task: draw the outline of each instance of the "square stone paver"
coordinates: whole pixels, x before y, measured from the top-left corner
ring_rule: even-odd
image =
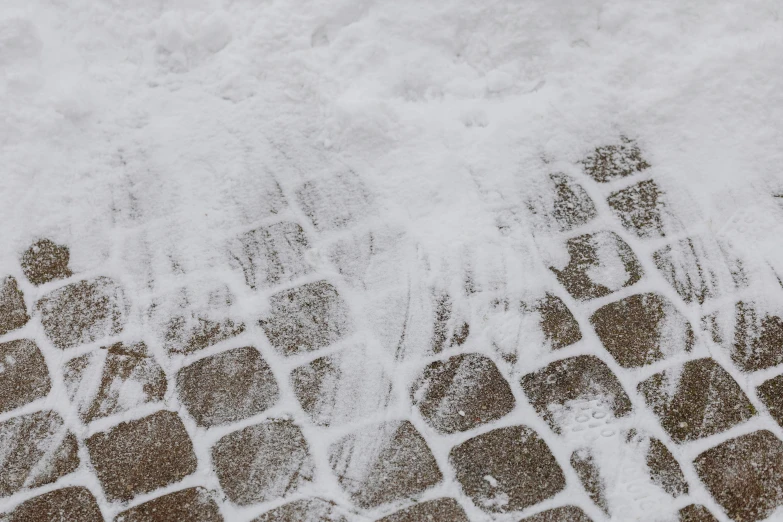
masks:
[[[141,419],[124,422],[105,432],[95,434],[85,440],[92,464],[109,501],[127,501],[137,496],[176,482],[196,471],[197,462],[191,441],[182,422],[175,412],[161,411]]]
[[[554,173],[549,175],[554,191],[554,197],[550,214],[557,224],[560,231],[565,232],[587,223],[598,215],[594,203],[582,186],[575,182],[573,178],[562,173]]]
[[[705,238],[694,237],[681,240],[657,250],[652,257],[657,268],[685,302],[703,304],[706,300],[724,295],[747,282],[739,259],[730,257],[725,248],[716,241]]]
[[[89,423],[96,419],[125,412],[143,404],[162,401],[168,388],[165,374],[154,358],[150,356],[144,343],[127,344],[117,343],[110,346],[98,349],[69,361],[64,366],[64,380],[69,398],[76,407],[82,422]]]
[[[603,231],[567,239],[566,246],[569,257],[568,264],[563,268],[550,267],[558,280],[575,300],[587,300],[605,296],[624,287],[632,285],[641,279],[643,272],[641,265],[632,250],[615,232]]]
[[[5,522],[103,522],[103,517],[95,498],[89,490],[83,487],[66,487],[37,496],[22,503],[7,515],[8,519],[0,517]]]
[[[377,522],[436,522],[440,521],[457,522],[470,522],[462,507],[458,504],[456,500],[449,498],[438,499],[419,503],[391,514],[378,520]]]
[[[771,432],[763,430],[731,439],[705,451],[694,460],[694,465],[699,476],[715,499],[732,519],[738,522],[753,522],[765,519],[783,504],[783,443]]]
[[[570,463],[581,483],[588,495],[598,507],[609,516],[609,511],[608,502],[606,496],[606,488],[605,483],[595,462],[592,452],[587,448],[583,448],[574,452],[571,456]]]
[[[575,506],[564,506],[544,511],[523,519],[518,522],[592,522],[592,520],[585,514],[583,510]]]
[[[610,207],[626,229],[641,238],[651,238],[664,237],[667,231],[664,220],[666,206],[663,192],[652,179],[639,182],[619,191],[612,193],[607,200]]]
[[[321,426],[330,426],[342,424],[376,414],[388,407],[392,399],[392,382],[386,373],[380,360],[367,350],[365,344],[348,347],[328,356],[315,359],[309,363],[294,369],[291,374],[291,382],[296,396],[302,408],[310,417],[313,422]]]
[[[348,307],[334,287],[326,281],[317,281],[279,292],[270,297],[270,310],[267,316],[261,319],[260,323],[272,345],[282,354],[289,355],[312,351],[325,347],[341,339],[348,333],[350,326]]]
[[[195,487],[182,490],[159,497],[122,512],[115,517],[114,522],[172,522],[177,521],[222,522],[223,518],[216,503],[208,490],[200,487]]]
[[[23,273],[31,283],[38,286],[54,280],[68,278],[72,273],[68,266],[70,258],[69,249],[65,246],[57,244],[46,238],[37,240],[21,255],[21,265]]]
[[[27,488],[33,488],[51,483],[77,469],[80,463],[76,438],[70,433],[57,413],[52,411],[40,411],[35,413],[12,418],[0,423],[0,491],[0,497],[7,496]]]
[[[646,457],[646,463],[651,474],[652,482],[660,487],[667,493],[675,498],[688,493],[689,487],[681,468],[674,456],[664,444],[659,440],[652,437],[649,441],[649,445]]]
[[[514,426],[498,429],[476,436],[451,449],[449,458],[463,491],[472,499],[475,504],[487,512],[496,513],[521,510],[547,499],[564,489],[566,484],[563,472],[546,444],[533,429],[523,426]]]
[[[663,427],[677,444],[695,440],[722,432],[754,416],[756,411],[736,382],[719,364],[709,357],[687,362],[682,366],[658,373],[639,383],[638,389],[659,419]]]
[[[309,273],[312,269],[303,256],[309,247],[306,235],[299,224],[291,222],[281,222],[272,225],[255,229],[240,236],[230,248],[232,258],[241,269],[247,285],[252,288],[267,288],[277,284],[288,282],[295,278]]]
[[[370,194],[356,175],[352,172],[334,175],[308,181],[296,191],[297,201],[304,212],[318,231],[326,231],[348,227],[367,215],[370,211]]]
[[[586,156],[582,163],[585,173],[599,183],[605,183],[631,175],[651,167],[643,158],[640,149],[635,140],[621,136],[618,143],[601,146]]]
[[[667,299],[656,293],[637,294],[601,307],[591,316],[590,321],[605,348],[622,367],[629,368],[639,367],[661,360],[670,355],[684,351],[690,351],[694,344],[694,335],[690,323]]]
[[[329,448],[329,462],[340,484],[358,506],[368,509],[387,503],[414,496],[439,483],[442,475],[432,454],[423,438],[409,421],[392,421],[365,427],[344,437]]]
[[[0,344],[0,412],[9,411],[46,396],[50,392],[51,384],[46,363],[44,358],[36,344],[32,340],[23,339]]]
[[[16,279],[11,276],[4,278],[0,287],[0,336],[12,331],[21,328],[28,322],[30,318],[27,312],[23,294],[19,288]]]
[[[314,466],[307,443],[299,427],[290,420],[272,419],[231,433],[221,438],[212,449],[213,465],[223,491],[232,502],[241,505],[248,505],[280,498],[296,491],[299,487],[313,481]]]
[[[722,308],[702,319],[702,325],[711,335],[714,341],[729,351],[731,357],[736,366],[745,372],[757,371],[783,363],[783,307],[748,301],[739,301],[733,306]]]
[[[710,512],[707,508],[701,505],[691,504],[679,510],[678,514],[679,516],[679,522],[719,522]]]
[[[477,354],[460,354],[447,359],[430,363],[414,383],[411,390],[411,399],[427,423],[441,433],[451,433],[468,430],[500,418],[512,411],[516,403],[510,387],[490,358]]]
[[[254,347],[241,347],[201,359],[180,370],[177,375],[177,383],[180,399],[189,413],[200,426],[213,426],[237,421],[262,412],[275,404],[279,395],[279,389],[270,367]]]
[[[550,293],[546,293],[543,298],[537,299],[533,304],[522,303],[522,312],[537,313],[540,317],[540,327],[546,344],[552,351],[572,345],[582,339],[582,334],[578,323],[562,299]]]
[[[770,415],[779,425],[783,426],[783,375],[779,375],[766,381],[757,387],[757,392],[758,396],[767,408]]]
[[[632,411],[632,405],[628,396],[617,378],[603,361],[593,355],[582,355],[556,361],[537,371],[526,375],[521,378],[522,387],[536,411],[550,426],[557,433],[562,432],[557,417],[557,409],[568,407],[571,401],[599,399],[608,403],[615,417],[623,417]]]
[[[123,289],[114,281],[106,276],[77,282],[54,290],[38,301],[37,308],[40,313],[44,331],[49,339],[56,347],[64,349],[96,341],[104,337],[118,335],[122,330],[127,319],[128,307]]]
[[[252,522],[349,522],[346,511],[340,508],[333,502],[318,498],[308,498],[291,502],[269,511],[254,519]]]

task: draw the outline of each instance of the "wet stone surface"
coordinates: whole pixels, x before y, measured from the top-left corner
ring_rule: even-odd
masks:
[[[522,377],[521,382],[522,388],[537,412],[550,426],[556,433],[560,433],[561,429],[556,414],[558,408],[568,407],[572,401],[597,399],[608,403],[615,417],[622,417],[631,412],[632,406],[628,396],[617,378],[603,361],[593,355],[584,355],[569,358],[554,362],[542,369]]]
[[[162,369],[149,354],[145,343],[116,343],[70,360],[64,366],[64,380],[69,399],[76,407],[82,422],[88,423],[96,419],[124,412],[142,404],[163,401],[167,387],[166,377]],[[100,375],[100,382],[96,387],[94,379]]]
[[[310,417],[312,422],[320,426],[331,426],[353,421],[372,415],[384,410],[389,404],[392,398],[392,383],[379,360],[362,345],[348,347],[330,356],[318,358],[307,364],[294,369],[291,374],[291,382],[296,396],[302,408]]]
[[[45,360],[36,344],[32,340],[23,339],[0,344],[0,412],[9,411],[46,396],[52,387]]]
[[[734,379],[710,357],[687,362],[682,366],[656,374],[638,384],[638,389],[659,419],[663,427],[677,444],[695,440],[722,432],[753,417],[757,412]]]
[[[140,419],[121,423],[107,431],[93,435],[85,441],[92,464],[107,497],[113,501],[127,501],[140,494],[149,492],[182,479],[196,470],[196,457],[193,451],[193,446],[182,422],[174,412],[162,411]]]
[[[0,336],[12,331],[21,328],[28,322],[30,318],[27,312],[23,294],[19,288],[16,279],[11,276],[4,278],[0,287]]]
[[[111,279],[106,277],[97,278],[76,282],[54,290],[39,301],[37,306],[46,335],[55,346],[62,349],[73,347],[99,340],[102,338],[120,334],[125,324],[128,308],[123,289]]]
[[[277,499],[292,493],[312,480],[314,468],[309,452],[308,445],[299,427],[290,420],[271,419],[231,433],[221,438],[212,448],[213,465],[223,491],[232,502],[241,505],[245,505]]]
[[[592,520],[585,514],[583,510],[575,506],[564,506],[562,507],[554,508],[522,519],[518,522],[592,522]]]
[[[469,522],[469,519],[460,505],[454,499],[448,498],[439,499],[423,502],[396,512],[380,519],[376,522],[437,522],[441,521],[458,522]]]
[[[771,432],[763,430],[731,439],[705,451],[694,460],[695,469],[708,490],[732,520],[740,522],[753,522],[768,518],[783,502],[783,443]]]
[[[58,489],[35,497],[22,503],[9,513],[7,519],[0,515],[0,520],[6,522],[103,522],[103,517],[95,498],[89,490],[83,487],[67,487],[62,489]]]
[[[114,518],[114,522],[159,522],[182,521],[215,522],[220,522],[224,520],[210,492],[200,487],[196,487],[182,490],[159,497],[122,512]]]
[[[468,430],[500,418],[510,412],[515,407],[515,401],[510,387],[490,358],[477,354],[463,354],[429,364],[411,388],[411,400],[428,424],[441,433],[451,433]]]
[[[779,375],[766,381],[757,387],[757,392],[758,396],[767,408],[770,415],[779,425],[783,426],[783,375]]]
[[[566,240],[566,246],[569,257],[568,265],[561,269],[550,267],[559,281],[574,299],[587,300],[604,296],[635,283],[641,279],[643,271],[637,258],[628,245],[615,232],[603,231],[592,234],[587,234]]]
[[[753,302],[738,301],[733,307],[721,309],[703,318],[702,325],[711,335],[714,341],[729,350],[733,362],[744,372],[753,372],[783,363],[783,309]]]
[[[231,246],[231,256],[242,271],[247,285],[254,289],[259,288],[267,288],[277,284],[288,282],[295,278],[309,273],[312,269],[305,260],[304,255],[309,246],[307,238],[301,226],[292,222],[281,222],[265,227],[258,228],[241,235]]]
[[[718,521],[707,508],[701,505],[692,504],[683,508],[678,512],[679,518],[679,522],[718,522]]]
[[[497,429],[474,437],[453,448],[450,453],[449,460],[463,491],[483,510],[492,513],[521,510],[553,496],[565,487],[565,477],[546,443],[531,429],[524,426],[513,426]]]
[[[641,151],[635,140],[621,136],[618,143],[606,145],[598,147],[584,159],[582,163],[585,173],[598,182],[604,183],[625,177],[642,171],[650,167],[646,160],[642,157]]]
[[[653,238],[666,236],[666,232],[664,220],[665,210],[664,194],[653,180],[645,180],[613,193],[607,199],[609,205],[626,229],[641,238]]]
[[[66,428],[61,417],[53,411],[41,411],[13,418],[0,423],[0,446],[3,450],[0,454],[0,497],[9,495],[24,489],[36,487],[51,483],[63,476],[75,471],[80,462],[76,438]]]
[[[605,493],[606,488],[590,449],[583,448],[576,451],[570,456],[570,463],[581,483],[588,495],[597,506],[608,515],[609,511],[608,502]]]
[[[637,294],[601,307],[591,316],[590,321],[605,348],[622,367],[629,368],[640,367],[663,359],[668,356],[679,352],[692,350],[694,342],[694,334],[689,322],[668,300],[656,293]]]
[[[318,498],[309,498],[291,502],[269,511],[254,519],[253,522],[349,522],[348,514],[333,502]]]
[[[534,311],[539,313],[541,318],[540,322],[540,326],[546,342],[551,350],[556,350],[569,346],[581,340],[582,336],[578,323],[571,312],[562,300],[558,297],[552,294],[547,293],[544,297],[538,300],[533,307]]]
[[[40,239],[31,245],[21,256],[21,267],[26,278],[35,285],[41,285],[56,280],[70,277],[72,273],[68,266],[70,257],[69,249],[65,246],[56,244],[48,239]]]
[[[393,421],[380,424],[366,426],[334,443],[329,450],[329,462],[341,486],[358,506],[367,509],[419,494],[440,482],[442,475],[430,450],[422,437],[409,421]]]
[[[179,371],[177,375],[177,386],[180,399],[189,413],[200,426],[213,426],[237,421],[259,413],[274,405],[278,398],[278,387],[270,367],[254,347],[244,347],[234,349],[201,359]]]
[[[312,351],[325,347],[339,340],[349,333],[350,323],[347,305],[333,286],[326,281],[317,281],[279,292],[270,297],[270,313],[259,321],[271,344],[282,354],[289,355]]]

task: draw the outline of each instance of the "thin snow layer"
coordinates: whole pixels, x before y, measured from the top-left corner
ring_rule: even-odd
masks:
[[[783,194],[783,72],[783,23],[780,2],[564,0],[526,2],[317,0],[137,0],[132,2],[4,0],[0,16],[0,192],[0,269],[22,281],[18,256],[38,236],[69,245],[75,274],[112,277],[121,283],[132,306],[123,338],[144,338],[170,377],[185,363],[160,347],[166,315],[149,317],[150,310],[174,310],[187,300],[187,321],[215,313],[207,288],[225,288],[232,297],[219,303],[229,315],[252,326],[268,307],[267,291],[251,292],[228,247],[254,228],[285,220],[307,226],[309,277],[335,280],[357,321],[355,334],[392,379],[397,401],[374,421],[409,416],[402,399],[419,366],[393,364],[426,354],[433,336],[433,293],[492,295],[516,304],[557,285],[538,252],[564,252],[560,240],[531,233],[525,204],[548,186],[547,174],[559,171],[586,181],[577,163],[589,152],[624,135],[636,139],[679,220],[674,230],[712,233],[747,254],[750,271],[770,266],[783,275],[782,209],[769,194]],[[448,329],[462,316],[472,320],[468,349],[489,354],[514,352],[524,368],[538,368],[554,356],[540,349],[538,323],[511,313],[484,313],[492,307],[482,296],[477,303],[451,302]],[[128,416],[85,429],[77,424],[59,375],[62,354],[50,346],[44,350],[56,390],[47,401],[81,437]],[[200,432],[188,421],[201,468],[182,484],[218,487],[208,463],[210,446],[227,431]],[[589,276],[612,289],[622,285],[616,260],[600,254],[607,268]],[[321,469],[334,432],[306,432]],[[452,477],[431,494],[456,495],[476,521],[489,518],[465,501]],[[514,410],[511,422],[533,424],[552,446],[557,442],[529,411]],[[346,499],[332,477],[322,475],[312,493]],[[282,383],[296,363],[262,350]],[[599,223],[613,222],[602,187],[588,189],[599,208]],[[269,415],[300,411],[292,391],[285,394]],[[224,506],[227,519],[250,519],[260,511]],[[101,491],[98,483],[83,469],[67,480]],[[28,307],[49,291],[22,282]],[[599,467],[613,468],[618,462],[599,444]],[[577,349],[606,355],[593,335]],[[119,390],[122,407],[137,403],[137,390]],[[260,344],[261,331],[250,326],[240,341]],[[333,396],[349,401],[358,392],[334,385]],[[341,420],[350,416],[341,403],[330,413]],[[107,517],[119,511],[97,494]],[[447,467],[444,450],[432,448],[442,467]],[[569,456],[553,446],[562,466]],[[613,492],[609,503],[630,499]],[[349,374],[360,371],[347,360]],[[333,203],[316,200],[325,193]]]

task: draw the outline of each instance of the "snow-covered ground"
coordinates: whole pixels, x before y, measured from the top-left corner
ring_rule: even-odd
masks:
[[[727,440],[764,429],[783,436],[756,387],[781,374],[783,359],[759,346],[783,341],[775,334],[783,302],[783,4],[773,1],[519,1],[199,0],[2,0],[0,12],[0,275],[16,278],[32,320],[0,340],[34,339],[46,361],[52,388],[46,397],[0,414],[0,423],[38,410],[56,410],[78,440],[80,467],[46,486],[20,489],[0,498],[0,512],[61,486],[86,485],[106,518],[164,494],[197,485],[213,491],[224,519],[244,522],[291,500],[314,496],[336,502],[354,520],[375,520],[419,500],[453,497],[472,521],[511,521],[568,503],[597,521],[669,521],[687,504],[705,505],[720,522],[731,520],[731,509],[703,479],[696,457]],[[183,480],[123,500],[115,500],[97,477],[84,439],[163,409],[178,412],[192,441],[198,469]],[[310,480],[294,493],[259,495],[239,503],[214,468],[214,446],[235,431],[278,416],[292,419],[311,448]],[[491,430],[522,425],[538,433],[563,471],[566,485],[530,504],[517,504],[501,478],[486,473],[484,491],[472,495],[456,447]],[[267,376],[264,411],[208,423],[187,408],[183,370],[204,357],[251,345],[263,356],[255,370]],[[737,385],[753,413],[713,430],[708,411],[701,432],[677,435],[670,431],[643,385],[664,374],[661,394],[675,396],[696,360],[710,356]],[[63,283],[109,277],[121,290],[122,327],[63,346],[51,336],[43,304]],[[613,383],[564,400],[538,399],[520,382],[563,358],[596,355],[608,368]],[[419,458],[414,441],[390,458],[388,440],[423,438],[440,475],[424,492],[386,499],[367,471],[377,459]],[[113,401],[94,422],[85,418],[105,364],[97,347],[145,341],[154,365],[117,384]],[[291,354],[277,344],[274,320],[300,321],[280,293],[310,283],[308,291],[334,299],[321,312],[330,326],[316,338],[301,336]],[[35,286],[19,267],[22,253],[40,237],[70,248],[70,278]],[[663,295],[655,339],[641,364],[624,353],[648,342],[632,333],[614,344],[616,317],[636,311],[633,295]],[[169,321],[185,308],[190,321],[230,319],[243,328],[193,351],[168,344]],[[681,467],[687,491],[673,494],[651,477],[644,455],[662,441]],[[542,324],[541,299],[550,294],[571,315],[580,336],[556,347]],[[588,168],[599,147],[639,151],[645,166],[619,154],[630,175],[598,180]],[[442,418],[485,384],[493,417],[476,421]],[[325,355],[334,371],[320,390],[332,393],[307,410],[308,364]],[[429,378],[451,375],[446,397],[425,412]],[[744,520],[783,520],[783,497],[770,499]],[[742,328],[773,334],[739,354],[730,342]],[[160,366],[168,383],[157,402],[139,384]],[[656,186],[655,223],[643,221],[648,195],[632,191],[650,178]],[[582,267],[569,264],[581,247],[594,253],[577,292],[568,286]],[[598,501],[579,473],[590,461],[602,484]],[[758,306],[751,326],[739,326],[738,300]],[[469,353],[485,357],[449,366],[452,355]],[[511,388],[507,395],[487,383],[495,374]],[[558,182],[580,186],[566,202]],[[0,463],[11,443],[0,426]],[[618,390],[628,394],[629,410],[616,409]],[[264,240],[247,234],[262,227]],[[620,312],[609,306],[627,298]]]

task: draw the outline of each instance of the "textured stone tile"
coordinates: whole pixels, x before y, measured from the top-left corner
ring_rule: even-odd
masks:
[[[679,522],[719,522],[710,512],[707,508],[701,505],[692,504],[679,510],[678,514],[679,516]]]
[[[322,426],[338,425],[357,420],[382,411],[388,406],[392,398],[392,383],[385,371],[380,360],[367,350],[365,344],[349,347],[329,356],[318,358],[307,364],[294,369],[291,374],[291,380],[294,392],[301,406],[315,424]]]
[[[269,511],[254,519],[252,522],[348,522],[347,513],[333,502],[318,498],[309,498],[291,502]]]
[[[607,200],[614,214],[618,216],[623,226],[629,231],[641,238],[651,238],[664,237],[667,233],[664,220],[666,213],[666,206],[664,194],[653,180],[644,180],[611,194]]]
[[[637,294],[601,307],[591,316],[590,321],[604,346],[607,350],[620,365],[626,368],[640,367],[663,359],[668,356],[683,351],[690,351],[694,343],[693,331],[687,319],[667,300],[658,293]]]
[[[534,430],[523,426],[514,426],[494,430],[469,439],[451,450],[449,459],[463,490],[479,507],[488,512],[496,513],[521,510],[551,497],[562,490],[566,485],[563,473],[547,445]]]
[[[47,368],[44,358],[36,344],[32,340],[23,339],[0,344],[0,412],[9,411],[46,396],[50,392],[51,384]]]
[[[0,514],[0,518],[6,522],[103,522],[103,518],[95,498],[89,490],[83,487],[68,487],[61,489],[55,490],[33,498],[22,503],[11,512],[6,520]]]
[[[329,462],[341,486],[350,496],[356,505],[368,509],[387,503],[417,495],[440,482],[442,475],[425,441],[409,421],[391,421],[365,427],[344,437],[329,448]]]
[[[278,385],[269,366],[253,346],[234,349],[201,359],[179,371],[177,375],[177,386],[180,399],[190,414],[200,426],[213,426],[237,421],[259,413],[274,405],[279,395]]]
[[[68,278],[73,274],[68,267],[70,256],[69,249],[65,246],[57,244],[46,238],[35,241],[22,255],[21,262],[22,271],[29,281],[35,285],[40,285],[58,279]]]
[[[554,199],[549,213],[554,219],[560,231],[568,231],[587,223],[596,217],[597,213],[594,203],[582,186],[575,182],[573,178],[562,173],[554,173],[549,176],[554,188]]]
[[[640,280],[643,274],[642,267],[630,247],[614,232],[602,231],[592,234],[587,234],[566,240],[566,246],[569,257],[568,264],[563,268],[550,267],[559,281],[573,298],[581,301],[601,297],[633,284]]]
[[[111,501],[127,501],[142,493],[146,493],[178,481],[195,471],[197,463],[192,444],[183,424],[175,412],[161,411],[141,419],[124,422],[105,432],[98,433],[88,438],[85,442],[90,454],[90,459],[107,497]]]
[[[246,283],[252,288],[266,288],[290,281],[295,278],[309,273],[312,269],[305,260],[304,255],[309,246],[307,238],[301,226],[292,222],[281,222],[272,225],[255,229],[241,235],[230,247],[231,257],[243,272]]]
[[[675,498],[688,493],[689,487],[679,464],[673,455],[661,441],[652,437],[649,441],[649,446],[646,457],[646,463],[650,471],[652,482],[660,487],[670,495]]]
[[[729,352],[734,363],[744,372],[753,372],[783,363],[783,309],[763,303],[739,301],[734,306],[722,308],[702,319],[702,326],[711,335],[713,340]]]
[[[447,497],[419,503],[405,509],[396,512],[380,519],[377,522],[457,522],[469,522],[469,519],[460,505],[453,499]]]
[[[54,482],[59,478],[72,472],[79,466],[78,448],[76,438],[66,428],[61,417],[53,411],[40,411],[35,413],[12,418],[0,424],[0,466],[0,497],[9,495],[26,488],[33,488]]]
[[[118,514],[115,518],[114,522],[170,522],[179,521],[220,522],[224,520],[210,492],[200,486],[182,490],[159,497]]]
[[[54,290],[39,301],[37,306],[46,335],[56,347],[64,349],[96,341],[104,337],[118,335],[125,325],[128,308],[123,289],[111,279],[106,277],[97,278],[76,282]]]
[[[570,401],[599,399],[603,402],[607,402],[615,417],[622,417],[631,412],[632,406],[629,398],[619,381],[603,361],[592,355],[583,355],[557,361],[536,372],[525,375],[521,380],[521,385],[536,411],[550,426],[557,433],[561,432],[557,416],[557,409],[569,407]]]
[[[27,312],[23,294],[19,289],[16,279],[11,276],[4,278],[0,287],[0,336],[12,331],[21,328],[28,322],[30,318]]]
[[[241,505],[245,505],[272,500],[286,496],[312,480],[314,468],[309,452],[308,445],[299,427],[289,420],[270,419],[259,424],[251,426],[224,436],[212,448],[213,465],[223,491],[232,502]]]
[[[779,375],[762,383],[757,389],[757,394],[768,410],[770,415],[779,425],[783,426],[783,375]]]
[[[575,506],[564,506],[562,507],[554,508],[520,520],[519,522],[592,522],[592,520],[579,508]]]
[[[604,183],[640,172],[650,167],[646,160],[642,157],[641,151],[635,140],[621,136],[618,143],[598,147],[584,159],[582,163],[585,173],[598,182]]]
[[[177,295],[167,296],[169,306],[164,310],[165,320],[163,345],[170,354],[191,354],[210,346],[239,335],[245,331],[245,324],[233,317],[232,306],[234,297],[226,286],[205,285],[205,289],[181,289]]]
[[[755,410],[734,379],[712,359],[704,358],[687,362],[683,365],[654,375],[638,384],[638,389],[659,419],[662,425],[676,443],[681,443],[695,440],[722,432],[755,416]]]
[[[442,361],[436,361],[428,364],[411,388],[411,400],[428,424],[440,433],[453,433],[468,430],[500,418],[509,413],[515,407],[515,401],[510,387],[490,358],[477,354],[461,354]]]
[[[350,323],[347,305],[332,285],[326,281],[317,281],[279,292],[270,297],[270,311],[267,316],[261,319],[260,323],[271,343],[281,354],[290,355],[317,350],[334,343],[349,333]]]
[[[571,455],[570,462],[587,494],[599,508],[600,508],[609,516],[609,511],[608,502],[605,494],[606,490],[605,483],[601,476],[591,451],[587,448],[583,448],[576,451]]]
[[[297,201],[304,212],[318,231],[326,231],[348,227],[367,215],[370,211],[370,196],[367,190],[358,178],[352,173],[344,173],[309,181],[296,191]]]
[[[693,462],[699,476],[709,491],[726,512],[731,519],[740,522],[753,522],[768,518],[783,502],[783,443],[770,432],[762,430],[726,441],[700,454]]]
[[[732,257],[724,247],[716,241],[705,238],[694,237],[681,240],[657,250],[653,255],[654,264],[686,303],[695,302],[701,304],[706,300],[724,295],[745,284],[747,280],[739,258]]]
[[[581,340],[582,336],[578,323],[569,309],[560,298],[547,292],[544,297],[538,300],[531,306],[522,305],[524,310],[540,314],[540,326],[545,342],[551,350],[555,350],[569,346]]]
[[[96,419],[128,411],[140,405],[163,400],[167,387],[166,377],[162,369],[148,353],[144,343],[127,344],[123,343],[115,343],[70,360],[64,366],[64,381],[69,398],[76,407],[82,422],[88,423]]]

